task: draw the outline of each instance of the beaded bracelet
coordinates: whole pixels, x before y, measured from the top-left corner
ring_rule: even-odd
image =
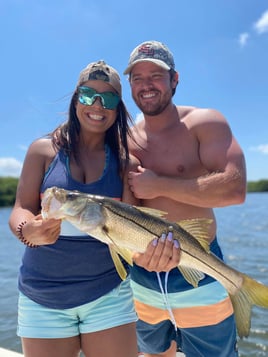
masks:
[[[22,230],[23,226],[28,222],[25,221],[23,222],[21,222],[18,226],[16,230],[18,238],[22,243],[31,248],[35,248],[39,247],[39,246],[32,243],[26,240],[26,239],[23,235]]]

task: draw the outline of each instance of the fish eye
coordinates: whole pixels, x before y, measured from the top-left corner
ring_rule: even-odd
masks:
[[[70,200],[73,200],[77,198],[78,194],[74,192],[70,192],[67,194],[67,198]]]

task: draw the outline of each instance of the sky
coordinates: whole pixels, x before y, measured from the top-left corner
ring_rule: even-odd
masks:
[[[245,153],[248,181],[255,181],[268,178],[268,0],[262,0],[114,0],[1,0],[0,5],[0,65],[0,176],[19,176],[27,149],[32,141],[48,133],[65,120],[71,95],[75,87],[80,72],[88,63],[102,59],[117,69],[121,77],[125,104],[134,118],[138,118],[141,114],[132,100],[127,77],[123,75],[131,51],[140,43],[149,40],[157,40],[166,44],[174,55],[176,68],[180,74],[180,83],[174,98],[174,104],[213,108],[218,110],[227,118],[234,135]]]

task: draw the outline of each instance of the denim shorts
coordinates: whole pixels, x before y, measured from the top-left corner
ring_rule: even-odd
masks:
[[[54,309],[48,308],[36,303],[21,293],[19,294],[18,311],[18,326],[17,333],[19,337],[36,338],[65,338],[79,335],[80,334],[94,332],[130,323],[137,321],[137,316],[134,308],[132,292],[130,286],[129,277],[117,287],[110,292],[92,302],[68,309]]]

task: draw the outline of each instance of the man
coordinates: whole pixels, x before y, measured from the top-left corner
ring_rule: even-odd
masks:
[[[141,162],[137,172],[129,172],[129,184],[132,191],[144,206],[155,208],[168,213],[167,218],[172,221],[177,221],[195,218],[204,218],[213,220],[208,233],[210,248],[218,257],[222,258],[222,254],[216,238],[216,222],[212,207],[219,207],[244,203],[246,191],[246,171],[243,153],[223,115],[215,110],[184,106],[176,106],[172,101],[180,77],[176,70],[172,53],[164,44],[156,41],[148,41],[137,46],[130,55],[128,66],[124,73],[129,75],[129,80],[134,101],[144,115],[144,119],[136,124],[133,130],[135,141],[130,142],[130,150]],[[207,276],[200,282],[198,288],[194,288],[184,280],[177,267],[169,271],[170,265],[161,269],[165,271],[159,272],[152,244],[151,255],[149,250],[134,261],[141,266],[135,265],[132,270],[132,283],[136,307],[139,318],[137,326],[139,349],[147,357],[157,356],[174,357],[178,346],[189,357],[232,357],[237,356],[236,339],[236,331],[232,306],[226,291],[218,282]],[[170,252],[175,262],[174,251],[170,247]]]

